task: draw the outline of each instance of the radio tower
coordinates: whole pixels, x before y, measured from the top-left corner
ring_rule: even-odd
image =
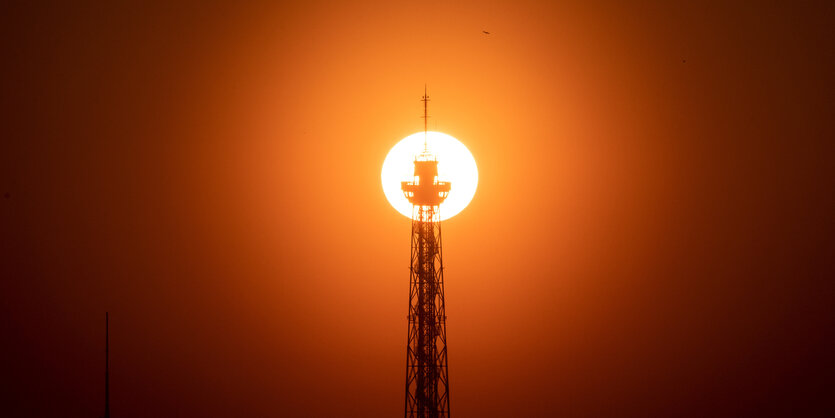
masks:
[[[438,161],[428,148],[427,113],[429,98],[426,92],[422,98],[424,105],[424,151],[415,158],[413,181],[400,183],[406,197],[413,206],[411,237],[410,290],[409,297],[406,378],[405,416],[410,418],[449,417],[449,395],[442,252],[439,207],[450,191],[450,182],[438,182]]]

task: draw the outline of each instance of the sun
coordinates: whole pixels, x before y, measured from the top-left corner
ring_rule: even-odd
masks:
[[[441,220],[449,219],[462,211],[474,197],[478,181],[478,172],[475,160],[469,150],[462,143],[452,136],[440,132],[428,131],[426,136],[429,152],[435,155],[438,161],[438,180],[452,183],[448,197],[440,206],[440,214]],[[381,174],[383,190],[388,201],[398,212],[411,219],[412,215],[412,205],[406,198],[401,189],[401,181],[413,181],[415,157],[424,150],[424,132],[418,132],[403,139],[390,150],[384,161]]]

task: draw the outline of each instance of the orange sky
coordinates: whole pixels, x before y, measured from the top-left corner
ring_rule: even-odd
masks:
[[[685,6],[659,2],[579,2],[571,4],[532,2],[415,2],[186,5],[108,4],[43,8],[2,6],[3,98],[0,155],[0,243],[0,311],[8,416],[92,416],[102,409],[103,311],[112,312],[112,413],[124,417],[165,416],[393,416],[402,413],[404,393],[409,221],[388,205],[378,180],[383,158],[396,141],[422,128],[420,96],[425,82],[432,98],[430,128],[453,135],[469,147],[479,166],[479,188],[469,208],[443,225],[452,412],[457,416],[741,416],[778,411],[801,415],[825,404],[824,380],[832,377],[833,222],[832,5],[736,6],[711,1]]]

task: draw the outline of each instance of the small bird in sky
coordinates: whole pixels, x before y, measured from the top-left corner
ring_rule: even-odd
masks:
[[[482,31],[483,33],[489,35],[490,33],[490,32],[483,30]]]

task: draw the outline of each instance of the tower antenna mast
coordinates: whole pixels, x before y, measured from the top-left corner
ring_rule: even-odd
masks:
[[[424,121],[424,153],[428,155],[428,138],[427,140],[428,134],[428,101],[430,100],[427,91],[427,87],[425,83],[425,90],[424,95],[421,100],[424,102],[424,113],[423,117]]]

